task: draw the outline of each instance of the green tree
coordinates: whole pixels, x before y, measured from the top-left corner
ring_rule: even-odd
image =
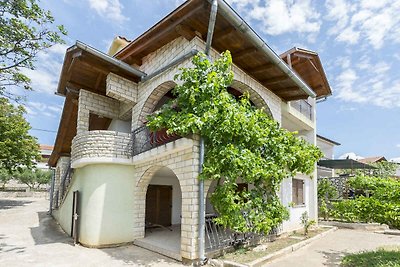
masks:
[[[238,102],[226,89],[233,81],[233,73],[231,69],[232,60],[228,50],[219,59],[212,63],[202,54],[195,56],[192,61],[195,67],[181,69],[181,73],[174,78],[183,82],[174,88],[173,92],[176,97],[173,101],[165,105],[156,113],[149,117],[148,125],[153,130],[164,128],[168,129],[166,133],[173,133],[183,136],[190,134],[197,134],[203,136],[205,143],[205,161],[199,178],[217,180],[218,184],[211,198],[212,203],[219,216],[215,221],[238,232],[254,232],[267,233],[274,227],[280,224],[288,215],[288,211],[281,203],[278,196],[278,191],[281,183],[284,178],[292,177],[298,172],[309,174],[314,170],[315,163],[322,155],[318,148],[295,136],[295,134],[283,129],[261,109],[257,109],[251,105],[248,95],[244,95]],[[254,188],[239,192],[237,182],[238,177],[245,183],[253,184]]]
[[[29,186],[29,188],[33,189],[37,189],[42,185],[47,184],[50,182],[51,178],[51,171],[44,171],[40,169],[31,169],[25,168],[16,173],[16,179],[20,182]]]
[[[393,177],[396,173],[396,171],[398,166],[399,165],[393,162],[382,161],[372,164],[372,165],[378,169],[374,169],[370,171],[372,172],[371,175],[373,176],[385,178]]]
[[[2,168],[0,168],[0,181],[2,184],[2,186],[0,187],[4,188],[7,183],[11,178],[11,174],[6,170]]]
[[[0,95],[17,100],[19,98],[6,89],[11,86],[16,86],[31,90],[30,83],[30,79],[21,71],[23,68],[34,69],[34,61],[37,53],[58,43],[63,43],[62,36],[67,33],[62,25],[55,27],[53,25],[54,19],[50,12],[40,8],[36,0],[0,0]]]
[[[33,162],[40,159],[39,152],[39,146],[36,138],[33,137],[28,133],[30,126],[23,116],[25,109],[21,105],[17,106],[12,105],[7,98],[0,98],[0,168],[6,169],[10,174],[19,167],[24,167],[31,168],[36,164]]]

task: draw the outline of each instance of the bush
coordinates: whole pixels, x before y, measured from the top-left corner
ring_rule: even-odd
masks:
[[[52,173],[51,171],[44,171],[40,169],[36,169],[32,170],[27,168],[25,168],[18,172],[17,171],[15,178],[20,182],[29,186],[29,188],[33,189],[37,189],[42,185],[50,183],[51,179]]]
[[[349,180],[349,186],[354,190],[363,193],[354,199],[333,203],[333,209],[330,214],[334,218],[349,222],[375,222],[385,224],[395,228],[400,229],[400,181],[392,179],[387,179],[372,177],[368,177],[360,175]]]

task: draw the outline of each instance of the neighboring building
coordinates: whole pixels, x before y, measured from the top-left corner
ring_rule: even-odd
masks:
[[[37,163],[36,167],[39,169],[48,170],[49,168],[48,162],[51,155],[54,147],[50,145],[47,145],[41,144],[39,150],[40,150],[41,160],[38,162]]]
[[[387,162],[386,158],[383,156],[377,156],[373,157],[369,157],[357,160],[363,163],[369,164],[378,163],[383,161]]]
[[[50,166],[55,167],[55,178],[52,213],[63,229],[72,235],[78,228],[78,241],[84,246],[101,247],[132,242],[178,259],[191,261],[199,258],[199,217],[199,187],[198,175],[199,161],[199,137],[193,136],[180,138],[166,135],[164,130],[151,134],[145,125],[147,115],[152,113],[174,96],[170,93],[176,84],[173,78],[180,68],[191,66],[191,58],[196,52],[205,51],[211,4],[205,0],[189,0],[132,42],[118,37],[107,55],[79,42],[67,49],[58,86],[57,93],[66,97],[54,149],[49,161]],[[318,56],[315,52],[301,49],[292,49],[278,57],[224,1],[219,2],[210,58],[216,59],[221,51],[230,50],[233,57],[234,82],[227,90],[236,96],[248,91],[251,100],[256,107],[262,108],[285,128],[291,131],[296,131],[311,144],[316,144],[316,99],[329,96],[331,91]],[[282,225],[283,231],[301,228],[300,216],[306,210],[312,219],[317,219],[317,179],[312,179],[307,175],[299,174],[282,182],[280,196],[284,205],[290,207],[290,219]],[[215,182],[206,181],[206,195],[207,228],[212,222],[213,210],[208,197],[215,187]],[[77,227],[72,223],[73,191],[79,191]],[[212,231],[207,231],[205,243],[208,252],[216,248],[210,237]],[[158,235],[168,236],[168,242],[158,239]],[[242,189],[253,185],[241,184]],[[152,227],[160,227],[151,231],[145,230]]]
[[[335,146],[339,146],[341,144],[337,142],[327,138],[320,135],[317,135],[317,145],[320,149],[324,155],[323,159],[320,160],[329,160],[334,159],[334,150]],[[325,167],[318,165],[317,168],[317,177],[319,178],[330,177],[334,177],[335,175],[335,170],[327,167]]]

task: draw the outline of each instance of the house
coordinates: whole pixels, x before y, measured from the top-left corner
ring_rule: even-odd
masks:
[[[361,163],[372,164],[382,162],[387,162],[386,158],[383,156],[376,156],[374,157],[369,157],[360,159],[357,161],[363,162]]]
[[[38,169],[47,170],[49,169],[48,162],[48,161],[53,150],[53,146],[50,145],[40,144],[39,149],[41,158],[39,162],[37,162],[37,166],[36,166]]]
[[[333,160],[334,158],[334,150],[335,146],[339,146],[341,144],[337,142],[323,136],[317,134],[316,139],[317,137],[317,145],[320,149],[324,155],[324,157],[320,160]],[[335,173],[334,169],[318,165],[317,168],[317,176],[318,178],[329,177],[334,177]]]
[[[55,180],[52,190],[52,214],[66,232],[70,234],[81,244],[88,247],[100,247],[113,246],[131,242],[177,259],[189,262],[202,258],[204,246],[207,254],[225,244],[221,238],[232,237],[227,230],[219,229],[212,221],[214,214],[209,198],[215,187],[214,183],[206,182],[204,193],[199,193],[199,138],[195,136],[185,137],[168,136],[163,132],[151,133],[146,126],[146,116],[156,110],[174,96],[170,93],[176,84],[173,77],[181,67],[189,67],[193,56],[211,45],[210,58],[216,59],[222,51],[230,50],[233,58],[234,81],[227,90],[236,96],[248,92],[252,103],[257,107],[262,108],[285,128],[291,131],[298,131],[299,135],[312,144],[316,144],[316,99],[329,96],[331,91],[317,53],[302,49],[294,48],[279,56],[254,32],[225,1],[188,0],[132,42],[120,37],[115,38],[108,55],[78,41],[75,45],[67,49],[56,94],[66,97],[53,152],[49,160],[50,166],[55,167]],[[300,217],[306,210],[312,219],[317,219],[317,199],[316,180],[301,174],[282,182],[280,194],[283,204],[290,208],[290,219],[281,226],[281,232],[301,228]],[[199,224],[205,219],[207,228],[205,238],[201,239]],[[199,212],[200,199],[205,199],[206,212]],[[242,183],[241,188],[253,186]]]

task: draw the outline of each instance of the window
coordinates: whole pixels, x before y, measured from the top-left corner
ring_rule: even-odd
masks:
[[[305,204],[304,199],[304,180],[298,179],[294,179],[293,177],[292,182],[292,201],[296,206],[299,205],[303,205]]]

